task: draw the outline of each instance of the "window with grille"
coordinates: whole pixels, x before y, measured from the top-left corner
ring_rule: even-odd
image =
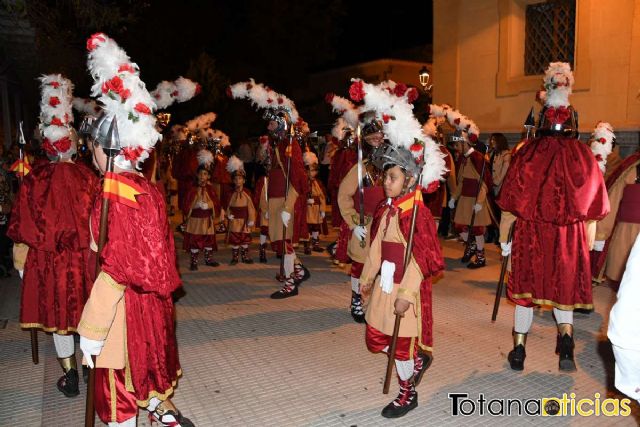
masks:
[[[560,61],[570,63],[573,69],[574,60],[576,0],[546,0],[548,1],[527,5],[525,15],[525,75],[535,75],[542,74],[550,62]]]

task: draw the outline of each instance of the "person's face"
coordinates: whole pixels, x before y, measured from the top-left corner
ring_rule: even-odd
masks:
[[[382,133],[383,132],[374,132],[376,133],[372,133],[365,136],[364,139],[368,144],[375,148],[379,147],[384,141],[384,137]]]
[[[237,174],[235,175],[234,176],[233,181],[236,188],[237,189],[241,189],[245,182],[245,178],[243,175]]]
[[[311,166],[308,170],[308,175],[310,179],[312,179],[316,178],[318,174],[318,170],[317,166]]]
[[[276,121],[272,120],[268,122],[267,128],[269,132],[273,132],[278,129],[278,124]]]
[[[495,149],[496,145],[496,141],[494,137],[491,137],[489,141],[489,144],[490,148]]]
[[[197,175],[198,184],[200,187],[204,187],[208,182],[209,178],[209,174],[208,171],[204,170],[200,170]]]
[[[385,171],[384,181],[383,184],[386,197],[393,198],[400,196],[402,194],[406,177],[402,170],[399,166],[395,166],[390,168]]]
[[[89,145],[90,151],[92,152],[93,162],[94,167],[102,174],[104,174],[106,170],[107,160],[107,156],[100,145],[97,143],[91,142]]]

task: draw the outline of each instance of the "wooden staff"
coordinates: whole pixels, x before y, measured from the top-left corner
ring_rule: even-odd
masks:
[[[472,230],[474,226],[475,222],[476,213],[475,206],[477,203],[479,195],[481,191],[482,185],[484,181],[484,174],[486,166],[486,162],[487,156],[491,150],[490,151],[490,147],[485,155],[483,152],[483,161],[481,170],[480,175],[478,181],[478,185],[473,207],[472,208],[472,214],[469,226],[468,227],[468,235],[465,247],[465,253],[467,253],[471,244],[472,234]],[[487,188],[487,191],[491,191],[491,189]],[[469,159],[471,163],[472,161]]]
[[[289,190],[290,186],[290,178],[292,151],[292,146],[294,135],[294,127],[291,123],[288,145],[288,147],[285,151],[285,157],[287,157],[287,162],[285,178],[286,185],[285,186],[284,205],[286,205]],[[282,256],[280,260],[280,269],[279,276],[282,280],[286,280],[284,268],[284,264],[286,249],[286,234],[287,228],[283,220],[282,229]],[[293,214],[290,220],[290,226],[294,226],[291,222],[293,219]],[[279,149],[276,145],[275,150]]]
[[[496,321],[498,311],[500,302],[502,296],[507,267],[509,256],[510,255],[503,257],[502,262],[501,270],[499,280],[497,286],[492,316],[492,322]],[[511,224],[508,235],[507,244],[511,243],[515,222]]]
[[[105,178],[103,182],[103,197],[100,218],[98,246],[96,256],[95,272],[97,277],[100,271],[100,255],[107,241],[109,204],[109,199],[104,196],[106,192],[107,174],[113,173],[114,163],[114,158],[120,150],[116,118],[114,117],[110,125],[105,144],[101,146],[107,157],[107,161],[105,171]],[[85,412],[85,427],[93,427],[95,423],[95,409],[94,402],[95,378],[96,356],[91,356],[94,365],[94,369],[90,369],[87,387],[87,394]]]

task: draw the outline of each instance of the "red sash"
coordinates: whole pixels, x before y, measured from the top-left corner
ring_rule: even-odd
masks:
[[[404,263],[405,247],[402,243],[390,242],[382,240],[381,249],[381,257],[382,261],[387,261],[395,263],[394,283],[401,283],[404,273]]]
[[[618,221],[632,223],[640,224],[640,184],[631,184],[625,186],[622,199],[619,206],[618,215]]]

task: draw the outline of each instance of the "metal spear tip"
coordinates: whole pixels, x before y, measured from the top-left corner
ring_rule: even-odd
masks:
[[[103,141],[99,141],[103,149],[107,153],[115,153],[119,152],[121,148],[116,116],[114,116],[111,121],[106,137]]]
[[[21,120],[19,124],[18,135],[18,144],[23,146],[26,145],[26,140],[24,136],[23,127],[23,123]]]
[[[524,127],[529,129],[535,127],[534,111],[532,106],[530,110],[530,111],[525,121],[524,126]]]

